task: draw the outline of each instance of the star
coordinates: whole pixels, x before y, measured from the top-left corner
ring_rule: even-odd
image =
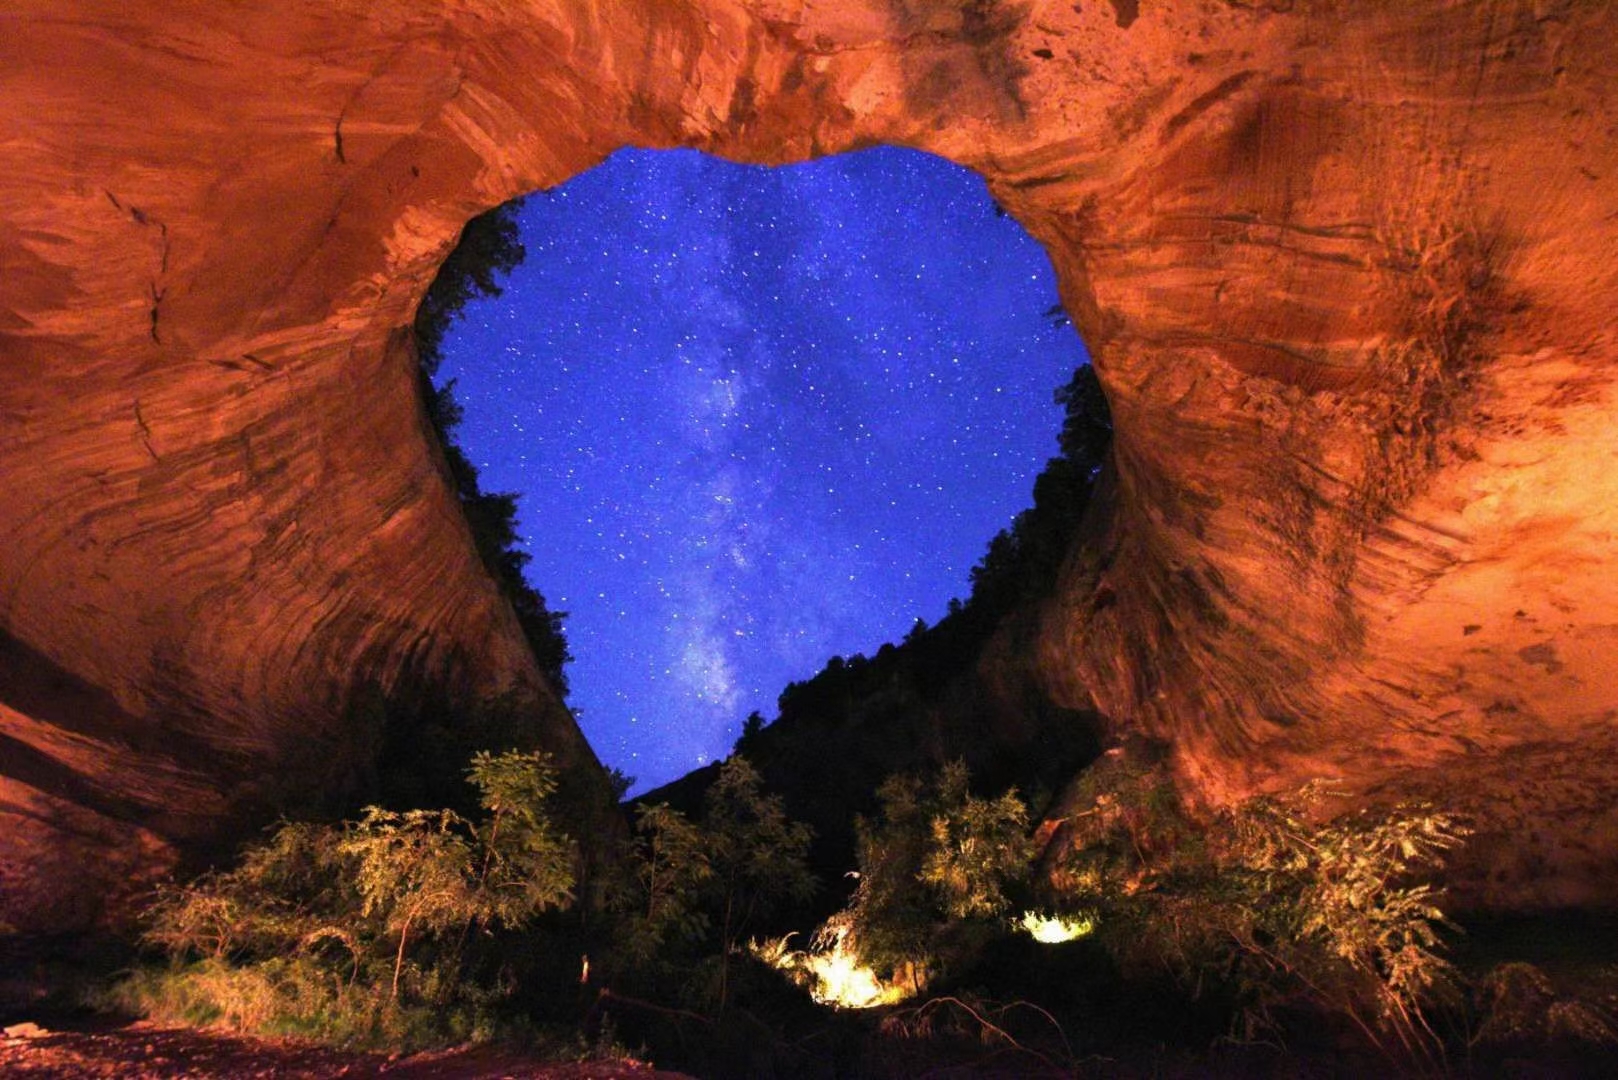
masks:
[[[586,735],[606,762],[635,775],[642,791],[727,754],[750,710],[774,715],[774,698],[789,681],[807,679],[831,656],[868,652],[943,614],[992,536],[1030,503],[1033,478],[1055,450],[1061,412],[1051,395],[1084,359],[1077,335],[1047,321],[1055,280],[1040,246],[994,208],[981,181],[967,170],[919,152],[885,148],[777,169],[733,165],[689,151],[624,151],[558,189],[529,197],[519,213],[527,260],[510,275],[502,296],[474,303],[446,340],[440,379],[454,379],[466,416],[457,437],[481,470],[485,490],[518,492],[530,582],[567,616],[572,694]]]

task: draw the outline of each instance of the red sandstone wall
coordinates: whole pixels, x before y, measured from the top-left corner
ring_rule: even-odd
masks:
[[[0,479],[0,915],[19,926],[80,921],[108,879],[139,878],[280,783],[316,782],[356,687],[429,671],[478,693],[516,687],[533,699],[557,748],[589,768],[590,753],[540,682],[508,612],[480,571],[420,421],[400,330],[466,217],[505,198],[568,178],[620,145],[688,145],[771,163],[883,141],[923,147],[974,167],[1048,249],[1113,402],[1120,430],[1114,499],[1046,617],[1038,667],[1055,695],[1172,741],[1184,780],[1209,800],[1335,774],[1372,793],[1424,791],[1483,817],[1470,884],[1480,899],[1520,906],[1614,895],[1618,480],[1610,312],[1618,308],[1618,160],[1609,77],[1618,30],[1606,5],[1582,3],[1119,3],[734,0],[490,3],[41,3],[0,18]]]

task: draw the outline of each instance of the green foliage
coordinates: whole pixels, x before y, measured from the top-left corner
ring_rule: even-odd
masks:
[[[720,960],[717,999],[721,1011],[727,1002],[730,961],[747,932],[784,902],[807,899],[817,886],[806,862],[812,834],[808,827],[787,819],[780,797],[765,794],[759,774],[745,758],[732,755],[721,768],[717,780],[706,794],[703,818],[704,850],[712,873],[705,890],[710,908],[718,913]]]
[[[640,809],[637,824],[639,840],[631,860],[634,870],[630,886],[621,894],[618,948],[628,966],[648,978],[679,976],[683,981],[680,995],[693,1004],[724,1009],[728,998],[731,961],[750,932],[789,903],[805,901],[816,886],[805,857],[813,834],[806,826],[789,820],[779,797],[765,793],[760,775],[744,757],[733,756],[724,763],[706,795],[702,816],[695,822],[664,804]],[[711,974],[711,980],[696,978],[701,972]]]
[[[368,806],[361,820],[350,827],[338,842],[338,853],[351,861],[352,882],[360,901],[359,915],[374,921],[385,935],[398,938],[390,995],[398,997],[399,981],[413,928],[418,935],[434,936],[475,921],[484,914],[467,875],[472,859],[471,846],[463,836],[468,824],[451,810],[394,812]],[[351,932],[340,926],[314,930],[353,939]]]
[[[485,894],[486,919],[511,927],[521,926],[539,912],[564,906],[572,899],[572,841],[556,827],[546,809],[556,791],[556,775],[544,755],[509,753],[493,755],[485,751],[474,755],[469,774],[487,816],[473,831],[482,856],[477,887]]]
[[[664,804],[641,808],[637,814],[637,832],[641,838],[635,869],[637,890],[619,894],[635,905],[625,920],[620,947],[633,966],[647,971],[667,962],[678,946],[700,941],[708,932],[709,920],[700,905],[701,892],[713,875],[705,846],[705,838],[698,826]]]
[[[1245,886],[1259,897],[1282,899],[1267,912],[1269,925],[1259,928],[1275,940],[1295,945],[1300,956],[1325,968],[1330,961],[1353,975],[1338,993],[1340,1007],[1350,1008],[1360,985],[1368,986],[1379,1018],[1402,1038],[1415,1037],[1426,1028],[1420,1005],[1452,987],[1453,968],[1440,955],[1439,928],[1447,923],[1429,884],[1414,882],[1416,872],[1442,866],[1444,853],[1458,844],[1466,833],[1451,816],[1417,804],[1402,804],[1382,813],[1363,811],[1316,826],[1298,812],[1318,806],[1326,789],[1313,784],[1300,792],[1290,804],[1272,799],[1255,799],[1231,816],[1235,834],[1223,859],[1228,872],[1246,877]]]
[[[721,767],[716,781],[706,792],[702,825],[708,860],[727,904],[737,909],[733,917],[735,933],[743,932],[751,916],[765,914],[780,901],[805,899],[815,887],[804,861],[811,834],[807,827],[789,820],[779,797],[765,793],[759,772],[743,757],[731,756]]]
[[[1027,810],[1013,789],[990,801],[971,796],[965,766],[959,761],[945,767],[937,782],[937,805],[930,821],[930,846],[919,874],[921,881],[933,887],[949,916],[958,919],[994,917],[1005,913],[1010,905],[1004,886],[1025,876],[1033,853],[1027,838]]]
[[[385,984],[345,980],[328,965],[309,955],[298,954],[241,965],[214,958],[134,971],[113,993],[112,1005],[168,1023],[200,1027],[221,1026],[268,1036],[291,1036],[341,1046],[383,1047],[402,1051],[489,1038],[498,1022],[488,1003],[472,1000],[465,992],[452,1007],[391,1000]]]
[[[940,962],[940,941],[954,922],[996,919],[1011,910],[1007,891],[1026,878],[1033,851],[1027,835],[1027,811],[1014,789],[990,800],[971,795],[965,764],[952,762],[928,784],[909,776],[891,776],[878,792],[882,808],[879,821],[858,821],[859,884],[849,906],[849,941],[861,960],[886,977],[932,968]]]
[[[1472,1045],[1494,1047],[1540,1047],[1555,1041],[1570,1041],[1608,1047],[1618,1046],[1618,1025],[1588,1002],[1560,994],[1547,973],[1532,964],[1518,961],[1496,965],[1479,980],[1474,989],[1479,1022],[1471,1040]]]
[[[850,934],[858,957],[877,971],[890,977],[907,966],[927,966],[933,955],[933,938],[939,915],[931,889],[922,882],[919,872],[927,859],[931,832],[931,806],[921,782],[912,776],[892,776],[878,790],[881,809],[878,822],[860,818],[856,825],[859,883],[850,904]]]
[[[1163,882],[1183,876],[1194,878],[1208,865],[1207,830],[1196,828],[1183,812],[1176,790],[1165,771],[1153,764],[1114,750],[1086,771],[1079,785],[1075,803],[1085,808],[1067,820],[1073,838],[1057,876],[1068,906],[1093,907],[1116,916],[1133,912],[1132,897],[1157,891]]]
[[[1199,831],[1166,798],[1162,774],[1125,768],[1113,773],[1113,790],[1097,792],[1093,803],[1073,819],[1079,839],[1060,875],[1066,905],[1096,914],[1102,936],[1127,968],[1145,963],[1165,967],[1192,989],[1217,986],[1233,995],[1236,1037],[1250,1039],[1277,1032],[1279,1010],[1302,1004],[1348,1018],[1377,1048],[1420,1058],[1438,1045],[1422,1009],[1453,990],[1454,969],[1441,955],[1440,928],[1447,925],[1431,887],[1418,878],[1442,865],[1444,855],[1468,833],[1450,816],[1418,803],[1318,820],[1328,789],[1311,784],[1288,799],[1261,798],[1246,802]]]
[[[146,941],[169,954],[167,971],[141,973],[128,985],[127,997],[166,1020],[222,1021],[247,1030],[297,1032],[344,1042],[418,1041],[437,1015],[443,1037],[466,1037],[500,991],[467,978],[469,934],[523,926],[538,913],[567,905],[573,884],[571,843],[552,823],[546,805],[555,789],[555,773],[544,754],[476,754],[467,772],[480,797],[481,817],[472,822],[449,810],[391,811],[368,806],[359,820],[336,826],[288,823],[246,852],[237,868],[164,889],[150,912]]]

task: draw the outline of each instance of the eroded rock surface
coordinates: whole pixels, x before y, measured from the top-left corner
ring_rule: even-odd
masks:
[[[1600,901],[1618,894],[1618,573],[1618,428],[1611,424],[1618,278],[1618,145],[1610,76],[1618,30],[1609,5],[1571,1],[1358,3],[681,0],[439,4],[44,1],[0,17],[0,478],[0,918],[24,928],[71,924],[278,790],[340,778],[355,694],[429,677],[475,695],[515,690],[546,716],[551,744],[580,769],[594,761],[524,651],[514,619],[480,570],[416,401],[405,325],[465,219],[511,196],[563,181],[621,145],[694,146],[749,161],[783,162],[879,142],[920,146],[979,170],[999,200],[1045,243],[1112,400],[1119,435],[1107,506],[1044,618],[1036,665],[1054,698],[1172,742],[1185,783],[1209,801],[1336,774],[1371,795],[1419,792],[1478,815],[1485,830],[1461,879],[1476,900],[1508,905]]]

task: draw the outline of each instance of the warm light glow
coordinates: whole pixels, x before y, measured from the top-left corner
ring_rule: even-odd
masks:
[[[908,991],[901,986],[881,980],[873,969],[861,963],[849,942],[847,925],[835,917],[815,937],[815,945],[808,951],[790,951],[785,948],[785,939],[771,945],[753,947],[755,954],[779,970],[786,972],[807,989],[815,1002],[836,1007],[861,1009],[896,1003],[908,996]]]
[[[839,942],[834,951],[806,955],[805,966],[815,979],[810,989],[811,997],[818,1003],[847,1008],[868,1008],[900,1001],[905,995],[899,987],[883,984],[872,969],[859,963],[858,959]]]
[[[1094,930],[1094,920],[1088,917],[1071,918],[1059,916],[1047,916],[1032,911],[1023,913],[1018,925],[1037,942],[1051,944],[1066,942],[1088,935]]]

